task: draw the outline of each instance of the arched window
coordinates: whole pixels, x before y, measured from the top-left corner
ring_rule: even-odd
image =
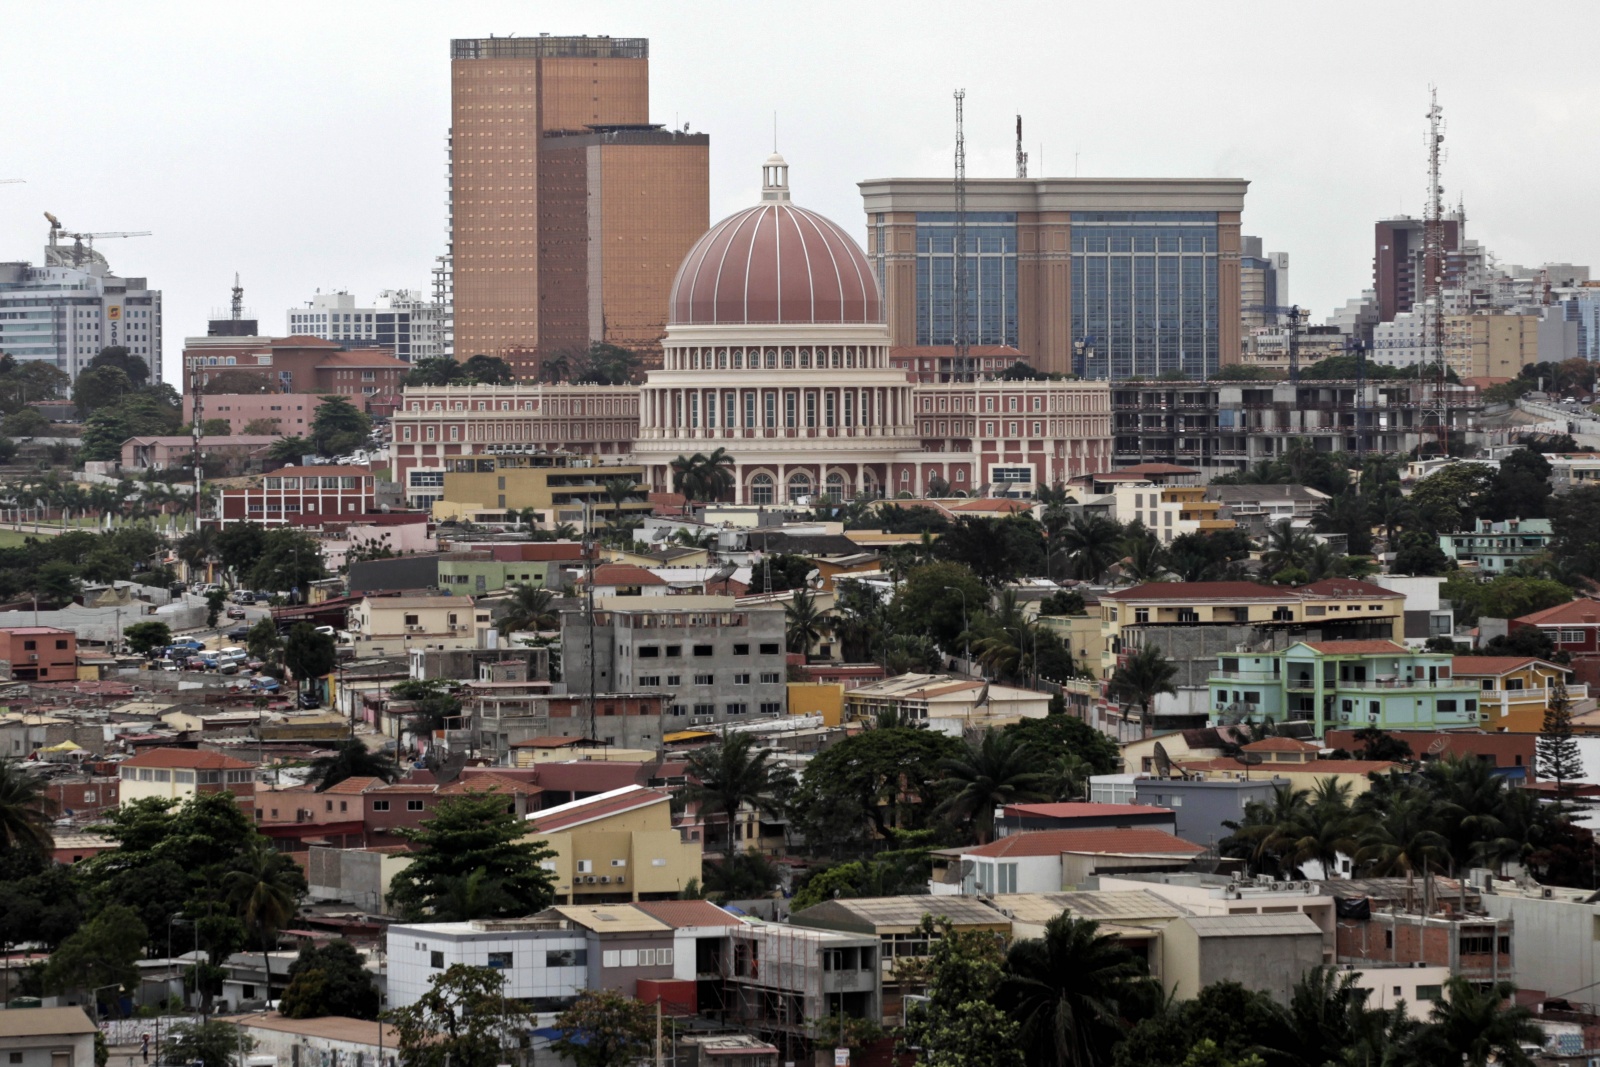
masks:
[[[825,494],[830,501],[839,502],[845,500],[845,480],[843,475],[837,471],[827,474]]]
[[[812,491],[812,481],[809,475],[802,472],[791,475],[788,481],[788,499],[793,502],[810,495]]]
[[[749,489],[750,503],[758,505],[770,505],[774,503],[774,482],[772,477],[765,473],[757,473],[750,478]]]

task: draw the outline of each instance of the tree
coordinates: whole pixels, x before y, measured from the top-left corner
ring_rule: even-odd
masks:
[[[1043,790],[1047,776],[1040,771],[1027,744],[1002,731],[989,730],[975,745],[969,745],[963,755],[947,758],[939,764],[943,773],[939,784],[951,791],[938,810],[940,814],[970,826],[978,844],[985,844],[992,840],[995,808],[1007,804],[1046,799]]]
[[[961,754],[963,746],[954,738],[932,731],[902,725],[869,729],[830,745],[808,761],[791,806],[797,825],[809,843],[834,855],[867,851],[883,840],[923,827],[933,807],[934,781],[939,777],[941,760]]]
[[[1551,466],[1540,452],[1524,447],[1503,458],[1483,502],[1482,517],[1495,521],[1545,517],[1552,490],[1550,480]]]
[[[1591,485],[1571,490],[1551,499],[1548,510],[1553,536],[1548,547],[1560,576],[1577,578],[1600,574],[1600,486]]]
[[[464,365],[451,357],[432,357],[415,361],[401,384],[406,387],[440,386],[456,383],[464,376]]]
[[[1044,764],[1050,764],[1064,756],[1072,756],[1086,761],[1093,774],[1114,774],[1122,767],[1122,758],[1117,745],[1110,737],[1073,715],[1054,712],[1043,718],[1026,718],[1005,727],[1004,731],[1018,742],[1027,744],[1031,752]]]
[[[1353,733],[1352,738],[1362,746],[1359,758],[1370,761],[1411,762],[1414,758],[1413,750],[1407,742],[1383,731],[1373,724]]]
[[[265,374],[234,368],[228,368],[208,375],[208,381],[200,388],[205,395],[263,394],[274,391]]]
[[[646,1004],[610,989],[585,990],[555,1021],[555,1027],[563,1036],[551,1045],[556,1052],[572,1060],[576,1067],[631,1067],[644,1061],[653,1046],[655,1031],[655,1013]]]
[[[27,407],[6,416],[0,423],[0,430],[10,437],[30,437],[49,434],[51,430],[51,423],[35,408]]]
[[[265,530],[260,524],[247,522],[227,525],[215,534],[214,551],[223,566],[237,573],[244,573],[262,554],[265,544]]]
[[[1408,1045],[1408,1061],[1429,1067],[1486,1067],[1490,1063],[1521,1067],[1531,1067],[1533,1061],[1522,1048],[1524,1044],[1542,1045],[1544,1035],[1528,1009],[1512,1004],[1515,987],[1504,980],[1483,988],[1463,977],[1455,975],[1444,982],[1444,998],[1435,1002],[1427,1024]]]
[[[371,432],[371,418],[364,412],[359,410],[346,398],[336,395],[325,397],[318,406],[309,431],[309,438],[316,452],[325,457],[332,457],[352,452],[364,444]]]
[[[962,516],[950,526],[935,544],[935,553],[939,558],[964,565],[986,583],[994,585],[1015,580],[1023,576],[1042,573],[1045,568],[1045,547],[1041,527],[1030,516],[1012,515],[1000,519]]]
[[[460,364],[460,377],[467,382],[478,384],[510,384],[513,379],[511,367],[505,360],[483,354],[475,354]]]
[[[525,1042],[525,1033],[537,1025],[536,1019],[504,994],[504,973],[495,969],[456,964],[430,978],[428,991],[411,1004],[391,1011],[389,1017],[398,1034],[398,1058],[409,1067],[477,1067],[520,1060],[512,1051]]]
[[[910,634],[926,634],[947,650],[959,648],[960,640],[978,611],[989,603],[989,591],[970,569],[959,563],[935,562],[912,568],[897,591],[891,608],[897,630]]]
[[[610,343],[596,341],[574,358],[569,357],[571,365],[571,379],[574,384],[624,385],[635,381],[639,370],[639,356],[632,351]]]
[[[690,502],[698,501],[707,502],[722,499],[730,493],[734,485],[733,458],[720,446],[710,454],[696,453],[692,456],[680,455],[670,463],[673,491],[682,494]]]
[[[301,436],[294,435],[283,437],[271,445],[266,454],[267,462],[279,465],[296,465],[301,463],[305,457],[317,451],[315,445],[309,440]]]
[[[7,757],[0,757],[0,857],[11,855],[15,852],[48,855],[54,844],[50,826],[53,805],[46,791],[44,780],[28,771],[21,762]]]
[[[607,478],[601,485],[612,508],[611,524],[615,525],[621,522],[623,517],[622,509],[624,504],[642,497],[641,488],[630,476]]]
[[[243,1034],[240,1027],[218,1020],[208,1020],[198,1023],[179,1023],[172,1026],[165,1039],[165,1055],[167,1062],[202,1067],[243,1067],[246,1057],[256,1046],[255,1039]]]
[[[811,659],[811,650],[831,628],[829,621],[818,608],[814,597],[806,590],[796,589],[790,603],[785,607],[786,643],[788,652],[802,654],[808,664]]]
[[[291,629],[284,644],[283,655],[284,663],[302,689],[312,679],[323,677],[330,673],[338,663],[335,642],[331,636],[319,633],[309,623],[299,622]]]
[[[320,947],[305,945],[288,970],[289,983],[283,995],[279,1011],[286,1018],[313,1018],[327,1016],[376,1019],[380,1008],[378,990],[360,955],[349,942],[341,938]]]
[[[1118,524],[1108,518],[1080,513],[1062,528],[1057,538],[1056,549],[1067,558],[1070,577],[1086,581],[1097,581],[1118,557],[1123,534]]]
[[[1496,473],[1482,465],[1471,463],[1451,463],[1417,482],[1409,499],[1427,532],[1437,534],[1472,528],[1493,489]]]
[[[258,553],[245,572],[249,584],[257,590],[303,592],[311,582],[324,578],[327,574],[319,542],[295,529],[281,528],[264,532],[260,538]]]
[[[289,877],[285,865],[291,868],[295,865],[285,854],[279,852],[266,839],[257,837],[241,855],[239,865],[223,878],[223,887],[237,917],[248,931],[256,935],[263,957],[264,975],[268,978],[266,999],[270,999],[270,951],[276,943],[277,934],[295,915],[299,888],[295,878]]]
[[[144,655],[156,648],[164,647],[171,644],[172,636],[169,625],[162,622],[141,622],[128,625],[123,631],[123,637],[126,644],[135,654]]]
[[[1245,988],[1237,982],[1223,981],[1203,986],[1192,999],[1179,1002],[1138,1021],[1115,1051],[1114,1061],[1117,1067],[1167,1067],[1186,1063],[1192,1051],[1208,1040],[1221,1052],[1217,1063],[1245,1063],[1258,1049],[1291,1049],[1293,1036],[1284,1013],[1268,993]]]
[[[398,831],[409,843],[415,856],[411,864],[393,878],[388,899],[409,921],[433,915],[446,902],[452,884],[481,870],[497,891],[483,914],[454,916],[458,921],[477,918],[497,918],[531,914],[548,907],[553,898],[553,874],[540,864],[555,855],[540,842],[527,839],[521,821],[507,807],[504,796],[469,794],[441,804],[423,827]]]
[[[509,587],[510,596],[506,611],[497,624],[499,631],[504,634],[519,631],[556,629],[560,622],[552,607],[554,595],[550,590],[521,583]]]
[[[1556,782],[1558,800],[1565,802],[1571,794],[1567,784],[1581,780],[1584,772],[1582,754],[1573,735],[1571,705],[1565,686],[1562,682],[1551,682],[1546,709],[1536,747],[1539,777]]]
[[[249,629],[245,641],[246,648],[251,658],[267,662],[273,661],[283,646],[276,625],[270,617],[260,619]]]
[[[146,928],[132,909],[119,905],[112,905],[102,909],[74,934],[66,939],[51,956],[43,975],[44,987],[57,993],[86,991],[113,985],[124,990],[137,986],[139,979],[137,963],[146,939]]]
[[[737,844],[737,820],[739,812],[747,806],[760,811],[777,811],[781,797],[792,783],[792,776],[786,767],[772,763],[773,750],[756,745],[754,734],[726,732],[717,743],[696,750],[689,755],[685,772],[690,784],[680,794],[685,802],[699,805],[702,814],[719,813],[724,817],[727,835],[724,851],[725,858],[731,856]]]
[[[917,1063],[929,1067],[1021,1067],[1026,1061],[1017,1041],[1022,1027],[995,1003],[1003,974],[1001,940],[985,931],[957,931],[949,921],[924,916],[920,932],[931,947],[919,976],[927,983],[927,1000],[907,1008],[904,1043],[917,1051]]]
[[[79,374],[73,386],[72,398],[80,417],[85,417],[98,410],[119,404],[125,395],[134,391],[136,385],[123,370],[114,366],[104,366],[84,371]]]
[[[1020,1024],[1019,1040],[1029,1067],[1106,1067],[1123,1032],[1124,998],[1131,994],[1148,996],[1148,991],[1133,987],[1148,985],[1145,967],[1111,935],[1101,934],[1097,923],[1063,914],[1048,921],[1041,939],[1023,939],[1010,945],[996,1001]]]
[[[389,783],[397,776],[398,770],[394,759],[372,751],[360,738],[351,737],[337,743],[332,754],[313,760],[306,777],[307,783],[315,783],[318,792],[322,792],[347,779],[360,777],[377,778]]]
[[[1039,603],[1039,616],[1073,616],[1085,614],[1085,601],[1080,593],[1062,590],[1051,594]]]
[[[1111,683],[1111,691],[1120,701],[1139,707],[1141,736],[1147,738],[1151,735],[1153,724],[1153,703],[1159,694],[1176,695],[1172,684],[1177,674],[1177,667],[1169,662],[1159,648],[1153,645],[1138,650],[1117,668]]]
[[[389,690],[392,700],[404,701],[410,705],[406,713],[407,729],[414,736],[425,736],[436,730],[446,728],[451,720],[460,716],[462,709],[461,700],[455,694],[449,681],[441,679],[410,680],[392,685]]]
[[[215,628],[226,603],[226,593],[219,588],[212,591],[206,595],[207,609],[207,615],[206,624],[208,628]]]

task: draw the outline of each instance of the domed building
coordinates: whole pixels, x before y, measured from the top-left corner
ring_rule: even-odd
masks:
[[[680,455],[725,448],[734,461],[735,502],[772,504],[819,496],[893,495],[899,482],[911,482],[921,444],[914,427],[911,384],[904,371],[890,366],[888,338],[877,281],[861,248],[832,221],[791,203],[785,159],[775,154],[763,166],[762,202],[714,224],[685,257],[671,290],[662,370],[650,372],[642,389],[635,459],[648,467],[654,488],[671,489],[671,461]]]

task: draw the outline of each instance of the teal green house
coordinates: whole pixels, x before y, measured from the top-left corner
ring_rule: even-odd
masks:
[[[565,561],[502,561],[479,557],[471,559],[455,559],[441,558],[438,562],[438,587],[443,591],[473,595],[499,591],[513,585],[527,584],[544,588],[550,567],[559,568]]]
[[[1480,726],[1478,681],[1453,679],[1451,654],[1412,651],[1390,640],[1337,640],[1296,643],[1281,651],[1230,653],[1218,657],[1218,668],[1209,678],[1212,723],[1260,722],[1269,718],[1279,724],[1310,724],[1312,737],[1321,738],[1327,729],[1364,728],[1430,730]]]

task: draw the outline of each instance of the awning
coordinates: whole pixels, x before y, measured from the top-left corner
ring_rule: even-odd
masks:
[[[79,745],[70,740],[65,740],[57,744],[46,747],[41,751],[48,752],[58,752],[62,753],[82,750],[82,746]]]
[[[682,741],[701,739],[715,736],[714,731],[690,730],[663,734],[663,741],[668,743]]]

